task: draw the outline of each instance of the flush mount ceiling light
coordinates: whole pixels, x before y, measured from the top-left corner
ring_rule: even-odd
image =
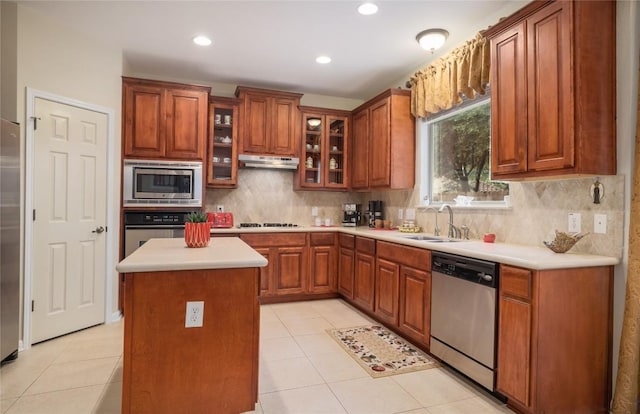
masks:
[[[316,58],[316,62],[320,64],[327,64],[331,62],[331,58],[327,56],[323,55],[321,56],[319,56]]]
[[[367,2],[362,4],[357,9],[360,14],[365,15],[371,15],[377,13],[378,9],[378,6],[373,3]]]
[[[197,36],[196,36],[192,39],[195,44],[201,46],[207,46],[211,45],[212,42],[208,37],[201,35]]]
[[[442,47],[447,38],[449,34],[447,30],[441,29],[429,29],[421,32],[416,36],[416,39],[422,48],[432,53],[436,50]]]

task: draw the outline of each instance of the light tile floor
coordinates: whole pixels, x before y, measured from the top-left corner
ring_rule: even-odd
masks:
[[[394,413],[419,414],[452,414],[511,413],[504,405],[472,383],[446,368],[437,368],[405,374],[373,379],[329,337],[325,330],[332,327],[349,327],[363,325],[371,322],[368,318],[344,302],[338,299],[261,306],[261,317],[259,400],[254,414],[300,414],[323,413],[375,414]],[[120,412],[122,377],[122,338],[123,322],[92,328],[34,346],[20,354],[18,360],[0,368],[0,414],[7,414],[108,414]]]

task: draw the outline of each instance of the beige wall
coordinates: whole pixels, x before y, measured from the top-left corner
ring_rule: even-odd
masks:
[[[109,161],[115,172],[120,170],[121,76],[123,63],[120,50],[101,44],[93,42],[87,36],[74,33],[29,9],[18,4],[17,9],[17,100],[16,105],[17,119],[22,126],[23,141],[26,122],[26,87],[113,110],[115,115],[114,120],[113,143],[115,157]],[[112,248],[117,260],[118,244],[117,228],[119,221],[119,204],[120,182],[118,177],[112,177],[114,181],[114,193],[113,202],[108,209],[116,212],[114,231],[114,242]],[[109,275],[113,291],[112,300],[112,311],[117,311],[117,274],[115,270]],[[27,168],[31,167],[23,161],[23,165]]]

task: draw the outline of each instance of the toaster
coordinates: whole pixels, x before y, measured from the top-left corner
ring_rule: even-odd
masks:
[[[208,219],[211,223],[212,228],[233,228],[233,214],[229,212],[215,212],[208,214]]]

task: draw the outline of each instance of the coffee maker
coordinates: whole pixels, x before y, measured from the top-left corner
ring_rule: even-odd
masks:
[[[368,222],[368,227],[375,228],[375,220],[384,220],[384,214],[383,201],[379,200],[369,200],[369,208],[367,212]]]
[[[342,225],[346,227],[354,227],[358,226],[362,224],[362,220],[361,205],[353,203],[344,203],[343,206],[343,216]]]

